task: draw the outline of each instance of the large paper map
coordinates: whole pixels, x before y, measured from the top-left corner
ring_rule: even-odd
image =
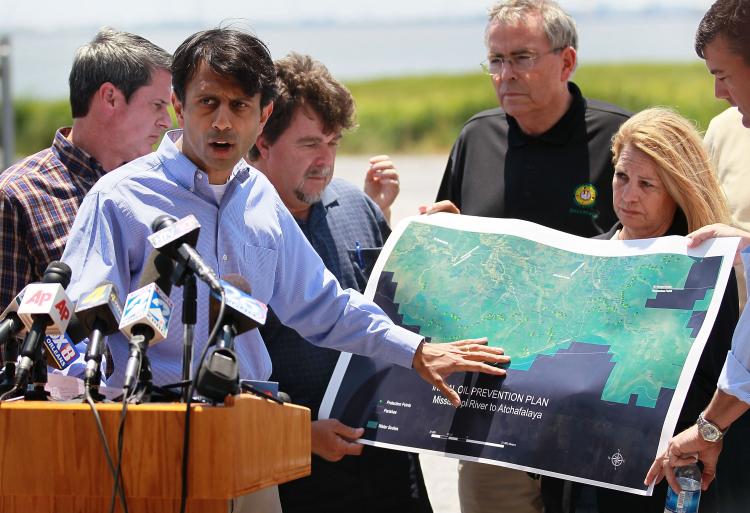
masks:
[[[575,479],[639,493],[649,493],[641,481],[658,448],[673,430],[684,397],[725,288],[737,240],[721,239],[689,253],[682,237],[628,243],[582,239],[520,221],[439,215],[414,219],[398,226],[378,260],[366,292],[399,324],[436,342],[482,337],[503,348],[513,359],[506,379],[470,374],[454,375],[449,382],[461,396],[464,405],[455,411],[439,393],[410,371],[360,357],[342,356],[320,412],[352,425],[366,427],[363,443],[438,453]]]

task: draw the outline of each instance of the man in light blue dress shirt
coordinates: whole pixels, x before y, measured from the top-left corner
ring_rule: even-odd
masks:
[[[313,250],[266,177],[241,159],[254,143],[272,110],[276,91],[274,66],[266,46],[254,36],[235,30],[216,29],[193,34],[175,52],[173,62],[173,105],[182,130],[170,131],[156,151],[109,173],[94,186],[81,205],[62,259],[74,270],[69,293],[74,300],[107,279],[116,285],[122,297],[136,288],[146,260],[153,248],[147,241],[153,219],[165,213],[180,218],[193,213],[202,226],[196,249],[219,275],[240,274],[251,284],[253,296],[272,307],[280,319],[315,344],[374,357],[414,369],[426,380],[441,390],[456,405],[459,396],[444,383],[444,377],[455,371],[479,371],[501,376],[505,371],[493,365],[509,361],[499,348],[487,347],[485,338],[444,344],[425,343],[422,337],[393,324],[377,306],[352,290],[343,290]],[[181,324],[174,317],[167,339],[148,349],[155,384],[163,384],[181,379]],[[257,329],[235,339],[241,378],[267,379],[271,372],[271,361]],[[108,338],[115,368],[109,383],[121,386],[128,353],[127,339],[120,333]],[[208,288],[199,282],[195,354],[200,354],[208,334]],[[182,290],[175,288],[170,295],[178,312],[182,305]]]
[[[665,452],[655,460],[644,481],[648,484],[665,476],[673,488],[679,489],[674,474],[674,468],[692,463],[699,459],[704,463],[702,483],[703,490],[707,488],[715,476],[717,461],[722,448],[723,435],[732,423],[750,408],[750,310],[746,305],[734,332],[732,346],[719,379],[717,391],[708,407],[702,413],[695,425],[672,438]],[[742,124],[750,129],[750,0],[717,0],[704,16],[697,31],[695,45],[698,55],[705,59],[707,68],[715,80],[715,96],[737,107],[742,116]],[[693,248],[709,238],[724,236],[736,236],[741,238],[738,254],[745,268],[747,281],[750,277],[747,271],[750,264],[750,233],[724,225],[709,225],[689,235]]]

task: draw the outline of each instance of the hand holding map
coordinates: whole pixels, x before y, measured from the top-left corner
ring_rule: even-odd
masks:
[[[687,235],[690,240],[688,244],[688,248],[695,248],[705,241],[709,239],[720,237],[740,237],[740,240],[733,264],[737,265],[741,263],[740,252],[750,245],[750,233],[735,227],[717,223],[703,227]]]

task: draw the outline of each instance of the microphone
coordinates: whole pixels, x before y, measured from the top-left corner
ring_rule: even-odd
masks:
[[[17,310],[21,303],[25,289],[24,287],[15,297],[3,312],[0,318],[0,349],[2,352],[2,368],[0,380],[0,392],[4,393],[13,388],[15,376],[16,362],[18,356],[19,344],[17,337],[21,336],[25,330],[25,326],[18,315]]]
[[[76,310],[76,314],[83,329],[90,333],[89,340],[85,357],[86,365],[84,376],[84,380],[90,383],[96,381],[95,377],[99,374],[102,357],[105,349],[104,337],[117,332],[123,311],[118,296],[116,287],[112,282],[104,281],[86,296],[79,300]]]
[[[72,304],[65,294],[65,289],[69,284],[72,272],[69,266],[62,262],[56,261],[49,264],[40,283],[31,283],[25,288],[24,295],[18,310],[18,315],[28,331],[22,347],[15,382],[17,387],[22,387],[25,383],[29,372],[40,349],[46,331],[51,335],[59,335],[64,334],[71,317]]]
[[[217,346],[207,356],[198,373],[196,388],[199,394],[215,402],[222,402],[226,396],[239,393],[239,368],[233,346],[235,336],[255,328],[265,323],[268,307],[251,296],[249,283],[240,275],[228,275],[220,282],[225,292],[225,313],[223,318],[218,320],[222,325]],[[210,325],[216,324],[220,305],[220,295],[212,291],[210,299],[209,316]]]
[[[25,325],[18,315],[17,312],[25,292],[25,288],[20,291],[6,308],[0,317],[0,345],[4,345],[10,338],[15,337],[22,334],[25,329]]]
[[[24,288],[14,299],[0,317],[4,320],[0,322],[0,345],[3,349],[3,381],[0,385],[0,391],[6,391],[8,383],[13,383],[15,374],[15,365],[18,354],[17,343],[12,338],[25,334],[27,330],[17,313],[18,308],[22,301]],[[72,314],[64,335],[46,335],[44,339],[48,365],[53,366],[59,369],[64,369],[78,359],[79,353],[75,345],[86,337],[75,315]]]
[[[166,339],[173,306],[169,296],[171,289],[171,281],[165,277],[165,271],[172,268],[174,264],[165,262],[168,258],[157,253],[148,259],[143,271],[139,285],[147,284],[128,294],[118,329],[130,339],[130,354],[126,367],[123,388],[131,389],[140,373],[141,358],[149,344],[154,344]],[[166,290],[159,286],[157,282],[161,283]]]
[[[267,315],[267,306],[250,295],[251,289],[250,285],[245,278],[237,274],[230,274],[223,277],[220,283],[225,292],[225,312],[224,317],[221,321],[223,325],[233,327],[234,335],[238,335],[265,324]],[[217,321],[218,312],[220,307],[220,295],[212,291],[209,302],[209,325],[213,326]]]
[[[75,345],[88,337],[80,323],[75,313],[71,313],[71,317],[65,332],[63,335],[45,335],[44,344],[47,351],[47,362],[49,366],[53,366],[61,370],[66,368],[76,361],[81,356]]]
[[[222,403],[227,395],[236,395],[240,392],[239,373],[239,367],[234,350],[228,347],[214,347],[207,356],[204,364],[199,370],[196,385],[196,389],[199,394],[217,403]]]
[[[172,279],[175,268],[175,264],[172,258],[157,251],[152,251],[149,255],[143,266],[141,276],[139,282],[139,286],[144,286],[153,282],[163,291],[170,296],[173,282]]]
[[[148,239],[154,248],[175,260],[182,263],[189,269],[194,272],[196,276],[207,284],[213,291],[220,292],[221,286],[218,277],[212,268],[206,264],[200,255],[194,248],[197,242],[200,226],[196,218],[191,214],[177,221],[171,215],[163,215],[156,218],[153,222],[151,227],[153,232]]]

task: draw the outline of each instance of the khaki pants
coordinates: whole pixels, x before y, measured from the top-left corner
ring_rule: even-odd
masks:
[[[229,501],[228,513],[282,513],[277,486],[271,486],[260,490],[237,498]]]
[[[462,513],[484,513],[497,512],[520,513],[542,513],[543,509],[539,480],[531,479],[526,472],[509,469],[503,467],[467,461],[458,461],[458,483],[460,504]]]

